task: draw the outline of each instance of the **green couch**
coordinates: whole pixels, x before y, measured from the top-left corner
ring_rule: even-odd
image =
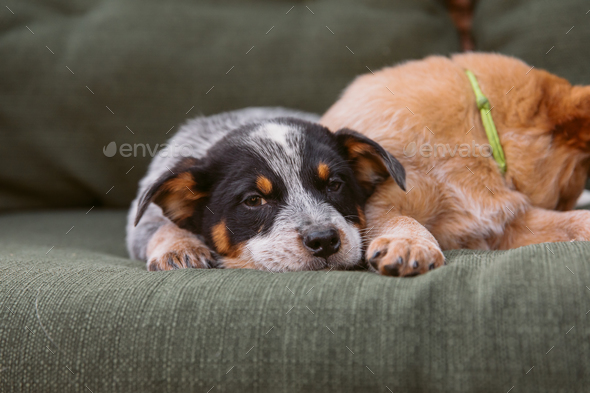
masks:
[[[106,157],[103,148],[111,143],[161,145],[187,117],[254,105],[279,105],[322,113],[356,75],[403,60],[460,51],[457,35],[442,0],[354,1],[185,1],[54,0],[7,3],[0,11],[0,295],[0,392],[533,392],[582,392],[590,387],[590,242],[544,244],[503,252],[447,251],[448,266],[412,279],[388,278],[365,272],[314,272],[277,274],[244,270],[192,270],[147,273],[142,262],[129,260],[124,245],[126,209],[150,160],[149,155]],[[482,0],[475,5],[473,33],[477,49],[510,53],[579,83],[590,83],[588,42],[590,27],[582,1],[551,2]]]

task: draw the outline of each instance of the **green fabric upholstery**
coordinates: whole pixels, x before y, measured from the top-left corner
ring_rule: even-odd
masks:
[[[407,59],[420,58],[432,53],[446,54],[460,50],[456,32],[441,0],[368,1],[325,0],[308,3],[297,1],[224,1],[222,6],[213,1],[63,0],[35,2],[14,2],[2,8],[0,20],[0,190],[0,209],[100,206],[124,207],[129,204],[151,158],[146,148],[137,147],[138,157],[105,156],[102,149],[109,144],[148,144],[152,150],[166,141],[186,118],[250,106],[285,106],[319,113],[327,109],[356,75]]]
[[[590,26],[588,22],[590,6],[587,2],[576,0],[544,1],[533,0],[481,0],[476,2],[473,23],[473,34],[477,51],[493,51],[518,57],[535,67],[545,69],[562,77],[575,84],[590,84],[590,73],[588,67],[590,56],[588,41],[590,34]]]
[[[142,392],[388,392],[505,392],[515,386],[513,392],[562,392],[585,391],[590,373],[590,323],[586,314],[590,305],[590,242],[538,245],[505,252],[446,252],[449,265],[414,279],[388,278],[365,272],[313,272],[274,274],[247,270],[186,270],[153,273],[145,271],[143,263],[124,259],[122,224],[125,212],[93,210],[68,212],[15,214],[0,216],[0,391],[5,392]]]

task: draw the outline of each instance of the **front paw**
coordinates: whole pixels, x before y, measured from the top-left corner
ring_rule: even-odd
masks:
[[[149,243],[147,255],[148,256],[147,269],[150,271],[159,271],[189,268],[210,268],[216,266],[216,259],[213,251],[208,247],[195,235],[172,224],[160,228],[153,236]]]
[[[209,268],[214,267],[216,263],[215,258],[209,248],[205,246],[176,248],[175,248],[156,256],[151,256],[147,264],[148,271],[159,271],[189,268]]]
[[[370,265],[382,275],[408,277],[415,276],[444,265],[445,258],[440,248],[434,239],[430,239],[423,237],[398,237],[390,235],[385,235],[374,239],[369,246],[366,253],[366,258]]]

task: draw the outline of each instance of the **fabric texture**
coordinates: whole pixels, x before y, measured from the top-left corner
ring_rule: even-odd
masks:
[[[590,242],[537,245],[504,252],[458,251],[446,253],[449,265],[413,279],[385,277],[366,272],[312,272],[275,274],[246,270],[183,270],[167,272],[146,272],[143,263],[124,258],[123,231],[125,212],[93,210],[52,213],[9,214],[0,218],[0,392],[126,392],[388,392],[507,392],[560,392],[585,391],[590,374],[590,326],[587,314],[590,277]]]
[[[138,181],[144,174],[153,152],[170,137],[187,118],[251,106],[282,106],[319,113],[327,109],[356,75],[404,60],[420,58],[433,53],[446,54],[459,50],[457,35],[443,2],[438,0],[366,1],[320,0],[308,4],[298,1],[208,1],[100,0],[52,0],[14,3],[3,8],[0,22],[0,209],[96,206],[126,207],[134,197]],[[104,156],[103,148],[112,147],[113,157]],[[119,149],[125,144],[132,146],[121,154]]]
[[[574,84],[590,84],[590,74],[588,70],[590,55],[588,48],[588,38],[590,34],[590,25],[588,21],[590,7],[587,2],[576,0],[546,1],[532,0],[482,0],[476,2],[473,23],[473,34],[475,42],[475,49],[479,51],[492,51],[514,56],[523,60],[531,65],[548,71],[567,79]]]

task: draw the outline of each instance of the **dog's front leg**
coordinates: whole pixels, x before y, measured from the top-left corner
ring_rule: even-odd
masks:
[[[436,239],[427,229],[414,219],[406,216],[396,216],[379,223],[368,232],[372,237],[366,252],[366,259],[371,267],[377,270],[383,275],[396,276],[415,276],[444,265],[444,256]]]
[[[153,203],[147,208],[141,220],[136,226],[134,222],[138,201],[134,201],[130,210],[127,227],[127,244],[129,252],[132,258],[143,260],[147,262],[147,269],[151,271],[168,270],[183,268],[206,268],[216,266],[216,262],[214,252],[197,236],[190,232],[180,228],[164,216],[161,209]]]
[[[146,253],[148,270],[152,271],[171,270],[185,268],[207,268],[214,267],[216,263],[212,252],[209,248],[199,237],[188,231],[180,228],[173,223],[168,223],[159,227],[148,242]]]

